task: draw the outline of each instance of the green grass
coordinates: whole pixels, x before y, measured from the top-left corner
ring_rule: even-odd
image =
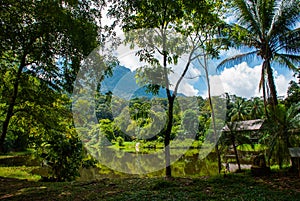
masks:
[[[38,167],[16,166],[9,167],[0,167],[0,200],[71,200],[155,200],[210,200],[214,201],[225,200],[231,200],[235,201],[240,200],[251,201],[276,200],[300,201],[300,180],[298,176],[280,177],[276,173],[270,177],[253,178],[249,173],[235,174],[221,175],[210,177],[196,177],[188,178],[176,177],[172,179],[165,179],[164,177],[152,175],[145,176],[133,175],[124,178],[122,174],[115,173],[115,178],[100,178],[96,180],[88,181],[60,182],[61,183],[49,182],[39,182],[40,176],[31,173]],[[110,169],[101,167],[102,173],[112,174]]]
[[[41,179],[42,178],[38,175],[35,175],[30,172],[36,168],[37,167],[35,167],[17,166],[15,167],[0,167],[0,177],[4,177],[20,179],[25,179],[31,181],[37,181]]]
[[[265,146],[261,144],[254,144],[253,148],[250,144],[244,144],[237,147],[237,149],[241,151],[263,151],[267,149],[267,146]]]
[[[291,164],[283,164],[282,169],[280,169],[279,165],[272,165],[271,164],[270,169],[274,172],[280,173],[278,172],[283,172],[283,173],[288,171],[288,170],[291,166]]]
[[[30,149],[25,150],[27,151],[17,152],[10,152],[3,155],[0,154],[0,159],[10,158],[18,156],[32,155],[34,152],[34,150]]]
[[[300,199],[299,179],[295,178],[291,178],[283,181],[277,178],[253,178],[246,174],[238,175],[227,175],[227,177],[219,176],[208,178],[176,178],[169,180],[162,178],[133,178],[101,179],[96,181],[82,182],[64,182],[60,183],[42,182],[30,182],[13,180],[8,182],[4,181],[0,182],[0,198],[6,198],[10,200],[102,200],[192,200],[208,200],[212,201],[227,200],[231,200],[235,201],[240,200],[250,201],[254,200],[259,201],[267,200],[271,201],[280,200],[296,201]]]
[[[191,139],[186,139],[184,140],[180,140],[172,141],[171,146],[171,147],[176,148],[186,148],[190,147],[195,148],[199,148],[202,146],[202,142]],[[163,149],[164,147],[164,142],[152,141],[145,142],[147,141],[140,141],[139,144],[140,142],[139,148],[141,152],[155,152],[155,149]],[[130,142],[126,141],[123,144],[123,146],[119,146],[118,143],[114,143],[110,148],[117,149],[121,149],[126,152],[135,152],[136,150],[136,146],[137,142],[135,141]]]

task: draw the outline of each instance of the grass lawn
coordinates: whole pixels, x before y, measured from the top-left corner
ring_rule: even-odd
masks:
[[[14,167],[0,167],[0,177],[14,178],[22,180],[23,179],[25,179],[31,181],[37,181],[41,179],[42,178],[38,175],[32,174],[31,171],[33,171],[36,167],[17,166],[16,166]]]
[[[185,178],[176,178],[169,180],[162,178],[137,178],[103,179],[95,181],[85,182],[63,182],[59,183],[45,182],[37,182],[0,177],[0,200],[93,200],[217,200],[250,200],[256,201],[263,200],[273,200],[280,201],[285,200],[292,201],[300,200],[300,179],[296,177],[278,177],[274,174],[272,177],[260,178],[254,178],[247,174],[237,174],[233,175],[227,175],[227,177],[220,176],[208,178],[199,178],[195,179]]]

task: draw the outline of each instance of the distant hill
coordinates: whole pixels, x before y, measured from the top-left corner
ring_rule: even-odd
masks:
[[[101,84],[101,92],[105,93],[109,91],[111,91],[114,95],[128,100],[129,99],[136,97],[144,97],[151,98],[155,95],[148,93],[147,94],[145,86],[143,87],[137,85],[135,77],[136,72],[134,70],[133,73],[130,69],[123,66],[116,66],[113,71],[113,76],[109,77],[108,75]],[[160,89],[159,93],[155,97],[159,97],[163,98],[167,97],[164,89]],[[178,93],[178,96],[185,96],[184,94]]]

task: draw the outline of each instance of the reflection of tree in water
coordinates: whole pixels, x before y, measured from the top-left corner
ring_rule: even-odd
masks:
[[[100,149],[92,149],[90,150],[94,157],[102,158],[98,165],[99,169],[96,173],[100,177],[109,177],[122,176],[126,177],[137,176],[137,174],[141,173],[145,176],[164,176],[165,173],[163,168],[159,170],[153,170],[153,166],[155,166],[154,161],[157,163],[164,164],[164,157],[163,153],[158,155],[154,155],[155,159],[145,160],[145,156],[150,155],[142,152],[137,153],[135,152],[130,153],[123,151],[115,150],[108,148],[104,147]],[[217,163],[214,158],[218,157],[213,153],[209,154],[205,159],[199,159],[199,149],[193,149],[188,151],[185,155],[181,156],[178,161],[177,161],[171,165],[172,170],[175,176],[183,177],[184,176],[188,176],[195,177],[199,176],[216,175],[218,172],[218,168]],[[177,158],[179,154],[182,154],[180,150],[172,150],[172,155]],[[129,158],[127,154],[131,154]],[[123,170],[119,171],[116,170]]]
[[[92,154],[95,158],[97,158],[99,163],[117,171],[121,171],[125,173],[132,174],[144,174],[149,172],[153,172],[155,169],[155,164],[164,164],[164,160],[163,155],[159,157],[153,156],[153,157],[147,154],[141,153],[129,153],[122,150],[115,150],[111,148],[103,147],[102,147],[98,149],[92,149],[90,150]]]
[[[191,153],[193,154],[188,154],[184,155],[176,162],[172,165],[172,169],[174,172],[174,176],[189,176],[193,177],[197,176],[201,176],[216,175],[218,172],[218,166],[215,158],[218,157],[213,154],[208,155],[207,157],[203,159],[199,159],[199,153]]]

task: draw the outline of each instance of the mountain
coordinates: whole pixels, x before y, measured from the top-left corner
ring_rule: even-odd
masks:
[[[138,86],[136,82],[136,78],[135,77],[136,73],[134,70],[133,73],[130,69],[123,66],[116,66],[113,71],[113,75],[111,77],[107,76],[103,81],[101,84],[101,92],[104,93],[111,91],[114,95],[119,97],[128,100],[135,97],[145,97],[150,98],[154,97],[154,95],[146,92],[146,87],[144,86]],[[158,95],[155,95],[155,97],[159,97],[163,98],[167,97],[166,94],[165,90],[161,88],[159,91]],[[185,96],[184,94],[178,93],[178,96]]]

